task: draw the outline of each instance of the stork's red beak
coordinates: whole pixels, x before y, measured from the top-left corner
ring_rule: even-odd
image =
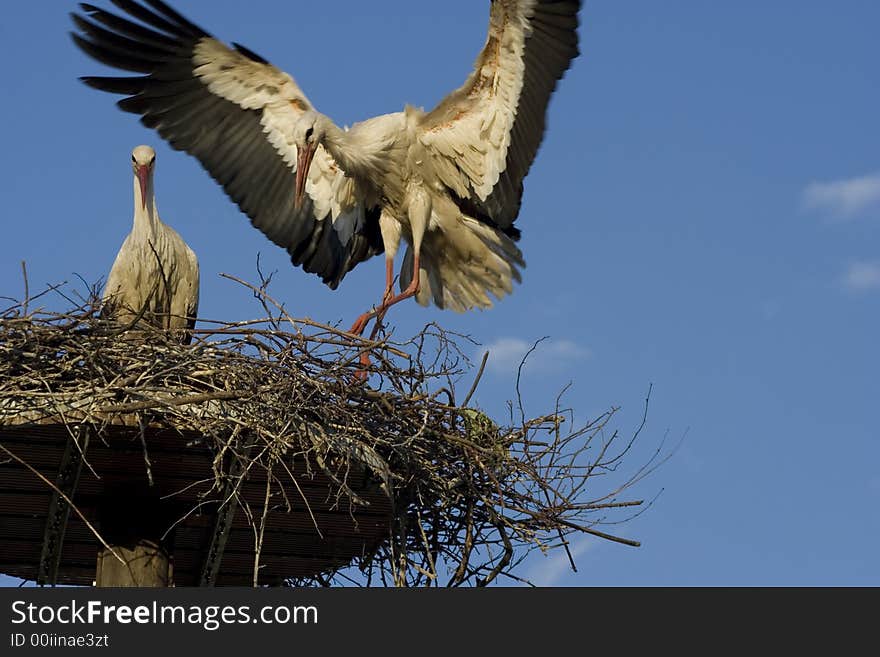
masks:
[[[151,165],[138,165],[135,166],[135,173],[138,179],[140,187],[143,208],[146,209],[147,193],[147,186]]]
[[[307,145],[303,148],[298,149],[296,176],[295,199],[295,207],[298,211],[302,206],[303,200],[305,193],[305,186],[309,170],[317,147],[316,143]]]

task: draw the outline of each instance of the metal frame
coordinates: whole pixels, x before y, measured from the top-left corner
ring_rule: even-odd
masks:
[[[203,587],[212,587],[216,585],[227,542],[230,534],[238,507],[236,495],[242,481],[241,476],[244,469],[242,459],[235,459],[231,465],[222,493],[222,501],[216,513],[214,525],[209,546],[207,550],[199,579],[198,586]],[[245,446],[245,455],[249,456],[253,446]]]
[[[77,489],[92,431],[90,425],[77,425],[69,435],[56,479],[48,510],[37,577],[37,584],[42,585],[56,586],[63,546],[71,506],[68,500],[72,501]]]

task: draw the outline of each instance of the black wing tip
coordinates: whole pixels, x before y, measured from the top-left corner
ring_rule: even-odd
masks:
[[[164,36],[186,41],[196,41],[201,38],[210,37],[209,33],[160,0],[108,0],[113,5],[123,13],[117,14],[87,2],[80,2],[79,7],[89,18],[103,22],[110,20],[152,30]],[[119,31],[114,25],[112,31]]]
[[[237,51],[248,58],[258,63],[267,65],[271,65],[269,61],[245,46],[241,44],[236,42],[232,42],[232,44],[236,51]]]
[[[154,10],[159,12],[178,26],[186,29],[191,32],[192,36],[204,37],[210,35],[202,28],[193,22],[162,0],[142,0]]]
[[[72,40],[79,49],[88,54],[90,49],[95,47],[95,44],[87,39],[83,36],[76,32],[68,32]]]
[[[136,76],[121,77],[99,76],[82,76],[78,78],[80,82],[91,88],[101,91],[115,94],[135,96],[143,91],[144,82],[144,78]]]

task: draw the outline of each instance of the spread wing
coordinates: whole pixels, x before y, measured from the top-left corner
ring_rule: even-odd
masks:
[[[128,96],[117,103],[122,110],[140,115],[143,124],[156,130],[174,148],[192,154],[266,237],[289,252],[293,263],[318,275],[333,289],[353,266],[383,250],[378,224],[378,208],[365,201],[360,192],[322,147],[315,154],[306,185],[307,198],[299,210],[294,207],[297,152],[291,129],[300,115],[313,108],[292,77],[242,46],[227,47],[160,0],[110,0],[123,14],[116,14],[88,4],[80,4],[84,15],[71,14],[79,33],[72,34],[75,42],[84,52],[105,65],[142,75],[122,77],[86,77],[81,79],[95,89]]]
[[[544,133],[547,105],[558,81],[579,53],[577,29],[580,0],[492,0],[487,41],[475,64],[475,69],[463,86],[448,96],[424,118],[421,139],[441,180],[458,199],[468,214],[513,234],[512,224],[518,215],[523,188],[522,183],[534,159]]]

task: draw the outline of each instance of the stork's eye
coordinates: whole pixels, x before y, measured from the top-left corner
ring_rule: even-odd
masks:
[[[150,161],[150,166],[152,166],[155,162],[156,156],[153,156]]]
[[[136,159],[134,155],[132,155],[131,158],[132,162],[135,163],[136,163]]]
[[[307,142],[311,141],[312,136],[314,132],[314,128],[313,127],[309,127],[306,132],[305,134],[305,138]]]

